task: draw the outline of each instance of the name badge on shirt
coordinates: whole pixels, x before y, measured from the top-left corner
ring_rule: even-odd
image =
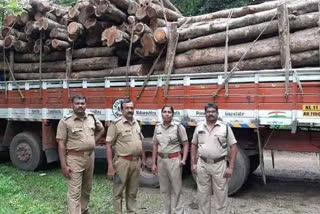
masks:
[[[197,132],[199,133],[197,134],[205,134],[205,131],[201,130]]]

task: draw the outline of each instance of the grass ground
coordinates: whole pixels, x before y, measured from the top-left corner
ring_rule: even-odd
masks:
[[[66,198],[67,186],[59,168],[57,165],[52,165],[43,170],[35,172],[30,172],[22,171],[13,167],[10,162],[0,162],[0,214],[47,214],[66,213]],[[95,171],[92,194],[91,192],[90,209],[91,213],[113,213],[112,204],[112,183],[106,179],[103,163],[96,163]]]

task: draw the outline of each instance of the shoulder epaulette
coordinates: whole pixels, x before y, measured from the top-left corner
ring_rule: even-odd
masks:
[[[73,116],[71,115],[73,114],[69,114],[65,116],[64,117],[63,119],[65,120],[65,121]]]
[[[119,122],[119,121],[123,118],[119,117],[115,119],[111,122],[115,124]]]

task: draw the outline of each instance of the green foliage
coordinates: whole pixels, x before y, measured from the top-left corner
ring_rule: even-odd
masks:
[[[1,28],[4,18],[8,15],[12,13],[17,14],[21,13],[23,9],[23,5],[21,1],[17,0],[1,0],[0,3],[0,28]]]
[[[246,5],[251,4],[255,2],[255,0],[171,0],[177,7],[182,13],[185,16],[191,16],[203,14],[212,12],[225,9],[239,7]]]

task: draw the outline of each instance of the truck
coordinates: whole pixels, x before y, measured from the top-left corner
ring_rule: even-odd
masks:
[[[196,124],[200,121],[205,120],[204,111],[205,103],[214,102],[219,105],[219,117],[231,127],[238,142],[239,149],[233,176],[229,181],[229,194],[235,193],[241,188],[248,178],[249,174],[256,170],[260,164],[264,180],[263,150],[319,153],[320,149],[320,68],[314,68],[304,68],[250,71],[236,71],[227,75],[223,72],[219,72],[187,74],[172,74],[166,85],[166,75],[153,75],[146,81],[146,76],[112,77],[93,79],[56,79],[9,81],[0,81],[0,151],[9,153],[12,164],[16,167],[23,170],[36,170],[44,164],[58,161],[58,153],[56,139],[56,131],[59,120],[71,112],[71,97],[76,94],[81,94],[87,97],[88,101],[87,110],[95,114],[97,118],[103,122],[107,128],[111,121],[121,116],[120,105],[121,99],[129,97],[135,104],[135,118],[139,121],[142,128],[147,159],[147,168],[141,171],[141,184],[148,186],[159,186],[158,176],[152,174],[151,170],[152,142],[153,131],[156,124],[161,121],[161,108],[166,104],[171,104],[175,109],[174,119],[185,126],[190,141]],[[101,141],[96,147],[96,158],[105,158],[105,140]]]

